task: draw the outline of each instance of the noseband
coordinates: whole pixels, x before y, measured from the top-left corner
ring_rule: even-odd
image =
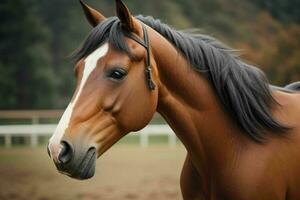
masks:
[[[140,38],[133,34],[127,34],[127,36],[131,39],[135,41],[145,48],[147,53],[146,58],[146,71],[145,69],[146,78],[148,85],[148,86],[150,90],[155,90],[155,83],[153,82],[152,75],[152,70],[150,58],[150,50],[149,37],[148,32],[146,26],[142,23],[141,23],[143,31],[144,36],[144,40],[141,40]]]

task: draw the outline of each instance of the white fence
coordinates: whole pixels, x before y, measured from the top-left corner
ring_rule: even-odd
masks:
[[[51,135],[54,131],[56,127],[56,124],[33,124],[31,125],[1,125],[0,128],[0,136],[4,136],[5,138],[5,146],[7,147],[11,147],[12,145],[12,137],[15,136],[25,136],[30,137],[30,143],[32,147],[33,147],[37,146],[38,142],[38,136],[51,136]],[[140,146],[143,147],[147,147],[149,144],[149,136],[158,135],[164,135],[168,136],[168,143],[171,147],[176,145],[176,136],[168,125],[149,125],[137,133],[133,133],[129,134],[129,136],[136,135],[138,135],[140,140]]]

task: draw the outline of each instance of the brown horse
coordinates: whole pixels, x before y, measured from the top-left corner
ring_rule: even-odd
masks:
[[[95,171],[95,160],[127,133],[139,130],[147,125],[156,111],[163,116],[185,146],[188,152],[181,175],[181,186],[183,198],[188,200],[197,199],[264,200],[300,199],[300,93],[292,90],[300,87],[298,82],[286,88],[270,87],[262,72],[240,60],[234,51],[212,38],[204,35],[176,31],[152,17],[132,16],[127,8],[120,0],[116,0],[117,17],[107,18],[94,9],[81,2],[85,14],[93,29],[83,45],[73,57],[78,61],[75,69],[77,80],[77,87],[73,97],[49,143],[48,149],[51,157],[60,172],[78,179],[86,179],[92,177]]]

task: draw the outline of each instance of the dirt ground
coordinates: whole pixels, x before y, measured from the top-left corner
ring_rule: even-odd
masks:
[[[161,146],[156,145],[148,148],[141,148],[135,145],[117,145],[111,149],[97,161],[97,169],[95,177],[86,181],[77,181],[58,173],[55,168],[52,162],[48,157],[45,148],[12,148],[10,149],[0,148],[0,200],[124,200],[131,200],[135,199],[140,200],[173,200],[182,199],[180,191],[179,180],[181,170],[186,152],[181,145],[175,147]]]

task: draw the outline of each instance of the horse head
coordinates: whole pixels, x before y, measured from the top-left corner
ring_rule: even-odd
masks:
[[[77,53],[78,61],[75,67],[75,71],[77,82],[77,86],[71,101],[65,111],[54,133],[49,142],[48,151],[58,170],[62,173],[78,179],[86,179],[92,177],[95,172],[96,159],[100,156],[114,144],[123,137],[130,132],[139,130],[146,126],[153,116],[156,110],[158,99],[158,89],[154,87],[157,79],[156,65],[151,54],[148,35],[146,28],[143,24],[130,14],[129,10],[120,0],[116,0],[116,9],[117,17],[107,18],[97,11],[84,3],[80,1],[85,14],[90,24],[94,27],[90,36],[82,47]],[[153,71],[149,70],[153,67]]]

